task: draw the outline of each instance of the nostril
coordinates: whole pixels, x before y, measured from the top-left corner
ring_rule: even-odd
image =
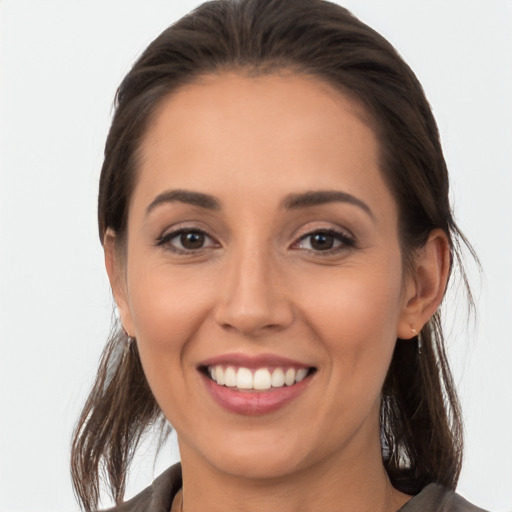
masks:
[[[281,315],[274,309],[264,310],[259,308],[241,310],[234,305],[218,309],[216,316],[217,323],[226,331],[236,331],[246,335],[252,335],[259,332],[268,332],[282,329],[290,324],[289,315]]]

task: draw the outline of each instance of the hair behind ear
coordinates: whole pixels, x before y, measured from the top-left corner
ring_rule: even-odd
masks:
[[[462,420],[460,408],[444,347],[439,313],[436,313],[423,328],[420,335],[408,340],[398,339],[384,386],[381,409],[381,428],[384,462],[392,484],[403,492],[416,494],[429,483],[435,482],[454,489],[461,470],[463,449]]]
[[[161,418],[161,412],[151,392],[143,372],[135,340],[130,340],[119,327],[115,325],[102,355],[95,382],[82,411],[73,434],[71,460],[71,475],[77,497],[86,512],[97,510],[100,494],[100,474],[107,476],[111,494],[116,503],[121,503],[125,491],[127,470],[142,436],[148,427]]]

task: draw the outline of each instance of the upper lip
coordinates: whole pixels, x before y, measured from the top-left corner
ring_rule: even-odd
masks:
[[[254,355],[238,353],[229,353],[212,357],[200,362],[197,367],[217,366],[217,365],[243,367],[251,369],[262,368],[262,367],[271,368],[278,367],[309,368],[313,367],[311,364],[303,363],[299,361],[289,358],[273,354],[262,354]]]

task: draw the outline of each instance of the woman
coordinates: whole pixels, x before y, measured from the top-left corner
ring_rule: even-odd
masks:
[[[100,181],[99,224],[108,273],[122,324],[107,345],[94,387],[82,413],[74,438],[72,468],[76,490],[86,511],[98,506],[100,471],[105,470],[119,510],[260,510],[351,511],[478,510],[453,492],[460,472],[462,449],[460,410],[446,358],[438,309],[454,262],[459,262],[458,243],[464,240],[453,220],[448,199],[448,177],[433,116],[416,77],[384,39],[337,5],[316,0],[222,0],[206,3],[168,29],[150,45],[120,86]],[[127,468],[143,431],[158,421],[169,422],[177,432],[182,464],[169,469],[147,490],[122,505]]]

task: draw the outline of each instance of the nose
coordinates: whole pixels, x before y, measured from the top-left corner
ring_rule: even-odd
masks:
[[[215,312],[215,320],[224,329],[236,331],[246,336],[257,337],[266,333],[282,330],[290,325],[293,321],[293,310],[291,302],[287,297],[285,282],[279,269],[268,253],[268,251],[250,248],[233,255],[226,263],[226,270],[221,277],[222,283],[219,290],[219,299]]]

